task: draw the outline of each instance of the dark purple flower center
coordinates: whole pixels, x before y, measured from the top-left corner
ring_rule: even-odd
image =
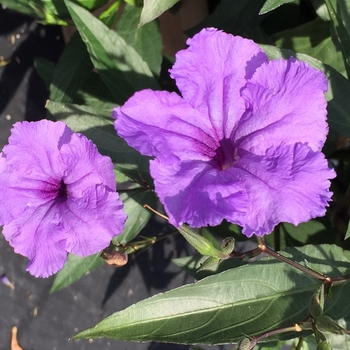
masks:
[[[62,202],[67,200],[68,194],[67,186],[66,185],[63,180],[61,180],[60,185],[57,192],[57,200],[62,201]]]
[[[213,157],[214,167],[215,167],[221,170],[224,170],[232,166],[238,159],[237,150],[232,143],[232,141],[228,139],[223,139],[220,141],[220,145],[216,150],[216,154],[214,158]]]

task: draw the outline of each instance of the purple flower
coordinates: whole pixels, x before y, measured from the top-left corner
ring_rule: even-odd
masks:
[[[47,277],[62,268],[67,258],[67,252],[83,256],[94,254],[108,246],[112,237],[122,232],[126,216],[122,210],[123,206],[116,191],[116,186],[112,161],[107,157],[101,156],[92,142],[82,135],[74,133],[63,123],[44,120],[39,122],[30,122],[16,123],[13,127],[9,142],[0,155],[0,224],[4,225],[3,234],[16,252],[29,258],[28,271],[36,277]]]
[[[169,216],[170,222],[176,226],[186,223],[193,227],[220,224],[223,219],[242,226],[245,236],[269,234],[278,222],[300,223],[325,214],[327,203],[331,198],[329,179],[334,178],[335,172],[328,168],[327,162],[321,151],[328,131],[324,93],[327,89],[327,82],[323,73],[293,58],[269,61],[258,45],[249,40],[209,28],[203,30],[188,41],[189,48],[178,53],[171,73],[182,95],[160,91],[144,90],[135,94],[120,108],[114,108],[115,127],[119,135],[142,154],[155,157],[150,163],[151,174],[155,181],[155,189]]]

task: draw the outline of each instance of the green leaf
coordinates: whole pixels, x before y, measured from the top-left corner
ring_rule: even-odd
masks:
[[[349,335],[338,335],[332,334],[328,335],[327,333],[327,338],[331,345],[333,350],[350,350],[350,339]],[[343,318],[337,321],[338,325],[344,329],[350,329],[350,324],[349,317],[348,315],[345,319]]]
[[[340,326],[332,319],[328,316],[327,315],[323,315],[316,319],[316,326],[318,330],[324,333],[331,333],[340,335],[346,333],[346,330],[345,330]]]
[[[265,0],[221,0],[214,12],[198,25],[191,29],[186,31],[188,35],[192,36],[203,28],[209,27],[213,27],[224,30],[225,32],[232,33],[236,35],[246,36],[257,24],[261,22],[261,16],[259,16],[259,12]]]
[[[125,42],[125,40],[116,32],[110,29],[86,10],[69,1],[66,1],[67,6],[81,36],[87,48],[94,66],[99,72],[101,78],[114,96],[116,103],[121,104],[132,95],[135,91],[147,88],[152,88],[157,89],[158,85],[154,78],[152,73],[146,62],[144,62],[134,48]]]
[[[55,68],[50,89],[50,99],[54,101],[71,103],[75,101],[74,98],[78,91],[87,83],[87,87],[91,89],[95,88],[98,92],[102,91],[100,83],[97,87],[95,82],[90,82],[93,68],[93,65],[89,56],[87,49],[78,32],[76,32],[72,36],[60,58]],[[119,0],[101,14],[102,20],[106,25],[112,25],[115,20],[116,14],[122,0]],[[101,100],[101,96],[99,96],[99,100]],[[96,103],[93,104],[96,108]]]
[[[261,15],[269,12],[279,7],[284,4],[293,2],[296,0],[267,0],[261,9],[259,13]]]
[[[341,51],[335,46],[331,36],[331,29],[329,23],[317,18],[316,19],[298,27],[275,34],[272,38],[275,42],[276,46],[280,48],[289,49],[299,53],[303,53],[317,59],[323,63],[329,65],[345,76],[346,76],[346,71]]]
[[[350,236],[350,220],[347,227],[347,229],[344,240],[348,239]]]
[[[269,258],[265,258],[253,263],[229,270],[216,275],[207,277],[196,283],[178,288],[139,302],[106,318],[93,327],[76,335],[74,339],[105,337],[122,340],[145,341],[161,341],[190,344],[219,344],[236,342],[240,340],[243,334],[249,337],[281,327],[290,326],[303,320],[308,314],[308,305],[313,292],[320,286],[320,282],[306,275],[286,264]],[[319,246],[306,246],[299,249],[291,248],[285,255],[301,263],[305,258],[313,269],[321,271],[331,277],[350,272],[350,253],[336,246],[321,245]],[[327,300],[325,311],[330,317],[343,317],[350,312],[348,297],[350,290],[350,283],[348,281],[333,285],[334,300]],[[283,336],[276,335],[270,340],[277,340]],[[295,337],[297,334],[288,334],[285,338]]]
[[[144,0],[144,5],[141,14],[139,26],[140,27],[150,22],[158,17],[164,12],[173,6],[173,5],[179,1],[180,0]]]
[[[34,61],[34,65],[37,72],[41,78],[45,83],[48,88],[49,88],[52,77],[54,70],[54,63],[46,59],[42,58],[36,58]]]
[[[131,195],[123,192],[120,196],[124,204],[124,210],[128,216],[124,229],[121,235],[115,237],[113,240],[114,243],[120,243],[124,244],[129,242],[135,238],[145,226],[149,220],[151,216],[151,212],[143,207],[144,204],[148,204],[151,206],[155,206],[157,200],[154,192],[150,191],[144,191]]]
[[[159,75],[162,61],[162,41],[158,25],[155,21],[147,24],[140,28],[137,27],[141,12],[141,8],[133,6],[126,5],[117,23],[116,29],[119,35],[131,46],[135,49],[143,60],[147,63],[149,67],[155,75]]]
[[[279,49],[273,46],[265,45],[260,45],[269,57],[273,59],[277,59],[282,57],[286,59],[292,56],[303,61],[307,62],[312,66],[322,71],[326,74],[328,81],[328,91],[325,95],[328,102],[328,121],[331,129],[344,136],[350,137],[350,115],[348,112],[350,109],[350,99],[347,97],[350,96],[350,82],[333,68],[305,54],[300,54],[287,50]]]
[[[320,18],[325,21],[330,21],[331,19],[325,3],[324,4],[324,0],[311,0],[311,2],[315,11],[319,18]]]
[[[64,288],[93,271],[104,263],[104,260],[100,257],[100,253],[98,253],[93,255],[85,257],[81,257],[76,255],[70,254],[69,253],[67,261],[65,264],[64,268],[62,269],[56,274],[55,279],[51,288],[50,293],[52,293]]]
[[[350,76],[350,0],[344,0],[340,1],[336,0],[325,0],[326,5],[336,33],[338,39],[342,49],[343,57],[345,63],[348,76]]]
[[[127,145],[125,141],[116,134],[113,124],[113,120],[110,118],[111,110],[97,110],[91,107],[68,104],[63,104],[58,102],[48,101],[46,107],[56,119],[64,121],[73,131],[82,133],[94,142],[102,154],[109,156],[114,164],[116,170],[132,179],[136,179],[144,181],[151,185],[152,180],[149,174],[149,162],[148,158],[143,156],[135,150]]]
[[[69,13],[64,3],[64,1],[60,0],[59,1],[55,0],[1,0],[0,3],[8,8],[27,15],[34,17],[40,21],[45,24],[50,24],[67,25],[66,21],[62,21],[62,18],[66,18],[69,17]],[[91,10],[106,4],[110,0],[75,0],[75,4],[76,3],[85,8]]]
[[[78,32],[76,32],[68,43],[55,68],[50,89],[50,99],[54,101],[67,103],[72,102],[77,91],[81,88],[88,78],[92,71],[93,67],[85,45],[82,41]]]

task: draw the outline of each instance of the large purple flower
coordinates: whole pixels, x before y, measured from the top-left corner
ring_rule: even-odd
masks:
[[[121,233],[127,215],[121,210],[123,206],[116,191],[116,186],[112,161],[107,157],[101,156],[92,142],[82,135],[74,133],[63,123],[44,120],[39,122],[15,123],[8,145],[4,147],[0,157],[0,225],[4,225],[3,234],[16,252],[29,258],[28,271],[36,277],[47,277],[62,268],[67,258],[67,252],[82,256],[86,256],[97,252],[108,246],[112,237]]]
[[[324,214],[327,203],[331,196],[329,191],[330,179],[334,177],[334,171],[328,168],[327,161],[321,152],[328,130],[326,119],[326,104],[324,93],[327,89],[327,82],[324,74],[295,59],[269,61],[258,45],[249,40],[209,28],[203,30],[188,41],[189,48],[178,53],[171,73],[182,95],[160,91],[144,90],[135,94],[120,108],[114,108],[115,127],[119,135],[142,154],[155,157],[150,163],[151,174],[155,181],[155,189],[169,216],[170,222],[176,226],[186,223],[193,227],[220,224],[223,219],[241,225],[246,236],[269,234],[275,225],[281,222],[299,223]]]

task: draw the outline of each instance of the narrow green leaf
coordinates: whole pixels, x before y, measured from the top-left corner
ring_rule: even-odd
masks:
[[[261,15],[269,12],[279,7],[284,4],[293,2],[296,0],[267,0],[261,9],[259,13]]]
[[[141,58],[134,48],[126,43],[124,39],[116,32],[110,29],[86,10],[67,0],[66,3],[75,24],[83,40],[86,45],[95,68],[98,69],[100,76],[115,98],[117,103],[121,104],[132,95],[135,91],[147,88],[153,88],[157,89],[158,85],[154,78],[152,73],[147,64]]]
[[[127,145],[125,141],[116,134],[113,124],[112,118],[110,118],[111,110],[97,110],[91,107],[68,104],[64,104],[52,101],[48,101],[46,107],[56,119],[64,121],[73,131],[82,133],[94,142],[102,154],[109,156],[114,164],[116,170],[122,173],[132,179],[136,179],[144,181],[151,185],[152,180],[149,174],[149,159],[143,156],[135,150]]]
[[[162,42],[158,24],[155,21],[147,24],[140,28],[138,28],[138,24],[141,12],[141,8],[129,5],[126,5],[117,23],[116,29],[119,35],[124,38],[125,41],[137,51],[140,56],[148,65],[154,74],[159,75],[162,61]]]
[[[213,27],[221,29],[229,33],[233,33],[237,35],[245,36],[249,32],[261,22],[261,16],[259,16],[259,12],[263,4],[266,0],[221,0],[214,12],[209,15],[206,19],[196,26],[185,32],[190,36],[192,36],[203,28],[209,27]]]
[[[280,32],[274,35],[272,38],[275,42],[276,46],[280,48],[293,50],[294,52],[303,53],[315,58],[325,64],[329,65],[345,76],[346,76],[346,71],[341,51],[339,49],[334,43],[331,34],[330,24],[318,18],[298,27]]]
[[[73,254],[69,254],[67,261],[63,269],[62,269],[56,274],[55,279],[51,288],[50,293],[52,293],[64,288],[93,271],[104,263],[104,260],[100,257],[100,253],[98,253],[93,255],[85,257],[81,257]]]
[[[93,327],[76,335],[74,339],[103,337],[136,341],[161,341],[191,344],[219,344],[236,342],[240,340],[243,334],[249,337],[281,327],[290,326],[303,320],[308,314],[308,306],[312,293],[320,286],[320,282],[281,262],[270,258],[265,258],[253,263],[207,277],[196,283],[178,288],[139,302],[106,318]],[[321,245],[319,246],[306,246],[299,249],[290,249],[284,254],[299,262],[306,258],[313,269],[321,271],[330,277],[350,273],[350,252],[333,245]],[[333,285],[334,300],[327,299],[325,311],[330,317],[342,317],[350,313],[348,298],[350,290],[349,280]],[[283,336],[289,338],[295,337],[295,333]],[[276,335],[270,340],[278,340],[281,336]]]
[[[331,129],[344,136],[350,137],[350,115],[348,112],[350,109],[350,99],[347,97],[350,96],[350,82],[343,76],[331,67],[326,65],[319,61],[305,54],[300,54],[287,50],[279,49],[273,46],[265,45],[260,45],[269,57],[273,59],[277,59],[282,57],[286,59],[292,56],[303,61],[307,62],[312,66],[322,71],[326,74],[328,81],[328,91],[325,95],[328,102],[328,121]]]
[[[348,76],[350,76],[350,0],[344,0],[340,1],[336,0],[325,0],[326,5],[336,33],[338,39],[341,45],[343,56],[345,63]]]
[[[36,58],[34,61],[34,65],[36,70],[39,75],[43,80],[45,83],[47,87],[49,87],[52,77],[54,70],[54,63],[46,59],[42,58]]]
[[[346,332],[346,330],[345,330],[340,326],[332,319],[329,316],[325,315],[321,315],[316,321],[316,326],[318,330],[324,333],[330,333],[339,335],[347,333]]]
[[[350,220],[347,227],[347,229],[344,240],[348,239],[350,236]]]
[[[158,17],[164,12],[173,6],[173,5],[179,1],[180,0],[144,0],[144,5],[141,14],[139,26],[140,27],[150,22]]]
[[[92,72],[93,66],[89,56],[85,45],[81,39],[79,33],[75,33],[68,43],[55,68],[50,89],[50,99],[54,101],[71,103],[77,91],[81,88]]]
[[[53,78],[50,89],[50,99],[54,101],[72,103],[76,94],[91,78],[93,67],[88,51],[78,32],[76,32],[72,36],[60,58],[55,68]],[[106,25],[110,26],[114,23],[117,11],[122,0],[117,1],[104,12],[101,14],[102,20]],[[96,91],[101,91],[101,86],[96,87],[96,84],[90,84],[90,85],[99,89]]]
[[[18,1],[10,0],[1,0],[0,3],[7,8],[21,13],[30,16],[34,17],[39,20],[43,20],[44,16],[43,12],[33,6],[35,2],[28,0],[16,0]],[[32,2],[32,7],[31,5]]]
[[[157,201],[156,198],[155,193],[151,191],[144,191],[134,194],[122,193],[120,197],[123,201],[124,205],[124,210],[128,216],[124,229],[121,235],[115,237],[113,240],[114,243],[120,243],[124,244],[129,242],[135,238],[145,226],[149,220],[151,216],[151,212],[143,207],[144,204],[148,204],[153,207]]]

